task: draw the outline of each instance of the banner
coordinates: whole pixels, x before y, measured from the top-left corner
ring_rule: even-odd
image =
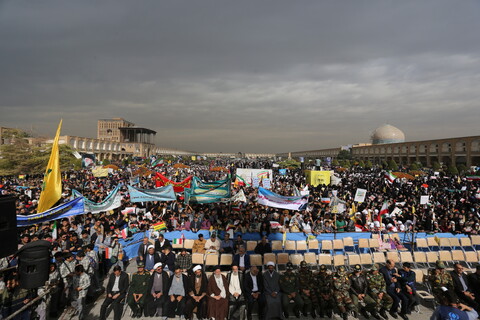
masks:
[[[159,201],[176,201],[176,196],[172,184],[167,186],[156,189],[141,189],[130,186],[128,186],[128,191],[130,195],[130,200],[132,203],[136,202]]]
[[[232,202],[247,202],[246,196],[245,195],[243,189],[241,189],[238,193],[231,197],[230,200]]]
[[[317,187],[319,185],[330,185],[331,177],[331,172],[329,171],[319,171],[307,170],[305,171],[306,179],[306,183],[313,186],[313,187]]]
[[[251,180],[255,177],[259,179],[259,181],[263,180],[264,178],[273,179],[273,171],[270,169],[251,169],[237,168],[236,171],[237,179],[237,183],[241,185],[245,184],[243,185],[251,186],[253,181]]]
[[[358,188],[357,188],[354,200],[356,202],[363,203],[365,200],[366,195],[367,191],[366,189]]]
[[[192,176],[187,177],[187,178],[180,182],[175,182],[167,178],[160,173],[156,173],[155,178],[156,176],[156,187],[160,187],[165,186],[172,185],[173,187],[174,192],[179,193],[184,192],[185,187],[186,188],[190,188]]]
[[[221,180],[213,182],[206,183],[197,178],[194,178],[194,182],[192,184],[192,188],[185,188],[185,203],[188,203],[192,202],[197,203],[210,203],[221,202],[226,200],[228,201],[231,196],[231,180],[229,179]]]
[[[270,179],[266,178],[265,178],[262,180],[262,184],[263,188],[267,189],[271,189],[271,183]]]
[[[287,169],[279,169],[279,174],[283,176],[287,175]]]
[[[79,215],[84,213],[84,199],[85,198],[81,197],[48,210],[44,212],[31,215],[17,215],[17,227],[21,227],[28,226],[41,223],[73,216]]]
[[[109,169],[107,168],[97,167],[92,169],[92,173],[94,177],[108,177]]]
[[[293,210],[297,210],[308,202],[307,198],[301,197],[290,197],[282,196],[260,187],[258,190],[257,202],[260,204],[272,207]]]
[[[97,213],[102,212],[106,212],[110,210],[113,210],[120,207],[121,205],[122,196],[118,193],[121,186],[117,186],[114,190],[112,190],[104,200],[99,203],[94,202],[85,198],[84,199],[84,204],[85,212]],[[83,196],[78,190],[72,189],[72,195],[74,198],[83,197]]]

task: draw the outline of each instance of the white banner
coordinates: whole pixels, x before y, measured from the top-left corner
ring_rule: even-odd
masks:
[[[357,188],[355,196],[354,201],[357,202],[361,203],[364,202],[366,196],[367,190],[365,189]]]

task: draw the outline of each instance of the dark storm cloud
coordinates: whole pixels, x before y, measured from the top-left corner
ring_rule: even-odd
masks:
[[[480,61],[479,8],[478,2],[422,1],[305,1],[301,2],[285,1],[171,1],[5,1],[0,4],[0,94],[1,125],[29,128],[32,124],[39,133],[53,134],[60,117],[64,118],[64,135],[95,136],[97,119],[119,116],[157,131],[157,145],[197,151],[250,152],[277,152],[321,148],[368,141],[370,132],[386,121],[404,130],[408,140],[414,140],[478,134]]]

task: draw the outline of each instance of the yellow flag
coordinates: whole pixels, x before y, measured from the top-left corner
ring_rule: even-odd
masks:
[[[284,231],[282,241],[282,246],[286,246],[285,245],[287,238],[287,233],[288,232]]]
[[[355,222],[355,215],[357,211],[354,203],[353,202],[350,210],[350,219]]]
[[[51,153],[49,161],[44,176],[44,180],[42,186],[42,190],[39,201],[38,206],[37,212],[39,213],[44,212],[51,208],[61,197],[62,189],[61,176],[59,160],[59,150],[58,145],[60,133],[61,132],[62,120],[60,121],[53,144]]]

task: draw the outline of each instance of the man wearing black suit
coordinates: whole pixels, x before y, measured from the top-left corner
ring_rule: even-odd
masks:
[[[252,311],[256,302],[258,309],[259,315],[259,319],[262,320],[264,317],[263,312],[265,304],[263,280],[262,274],[261,274],[256,266],[252,266],[249,272],[245,273],[244,282],[245,295],[247,302],[247,319],[252,320]]]
[[[145,270],[150,271],[148,272],[153,272],[155,268],[155,264],[161,262],[161,256],[159,253],[155,252],[154,246],[153,245],[149,245],[147,250],[147,254],[143,257],[143,259],[145,266]]]
[[[238,252],[239,253],[234,255],[232,265],[234,265],[238,266],[240,271],[243,273],[247,270],[250,269],[250,258],[246,251],[244,247],[239,247]]]
[[[137,254],[137,262],[139,261],[143,261],[144,257],[147,253],[148,248],[150,245],[148,237],[144,237],[143,240],[142,244],[139,246]]]
[[[459,299],[466,304],[471,307],[478,311],[479,309],[479,304],[475,300],[476,298],[472,291],[472,289],[469,285],[469,282],[466,274],[463,272],[464,268],[459,262],[454,265],[454,269],[451,273],[452,278],[454,286],[454,290]]]
[[[403,320],[409,320],[407,315],[409,302],[407,297],[401,292],[400,282],[397,280],[402,277],[400,275],[395,267],[395,263],[391,260],[387,260],[386,265],[382,267],[379,271],[384,277],[386,284],[387,293],[391,296],[394,302],[389,312],[393,318],[397,318],[397,311],[401,302],[401,308],[400,315]]]
[[[114,313],[114,320],[120,320],[122,315],[123,307],[122,301],[123,301],[125,297],[128,290],[129,284],[129,278],[127,274],[122,271],[121,267],[117,265],[113,269],[113,273],[109,277],[108,283],[106,288],[106,292],[107,296],[103,303],[101,307],[100,314],[100,320],[106,320],[106,312],[109,305],[112,304]]]
[[[174,253],[170,250],[173,249],[169,246],[166,246],[164,249],[163,254],[162,252],[160,261],[164,267],[165,269],[165,266],[169,268],[167,269],[172,272],[174,271],[176,257]]]
[[[196,215],[190,225],[190,230],[195,233],[199,231],[201,228],[201,222],[200,220]]]
[[[164,238],[164,234],[160,234],[158,238],[156,239],[155,244],[155,251],[159,253],[162,253],[165,247],[170,246],[171,248],[171,244],[169,240]]]

